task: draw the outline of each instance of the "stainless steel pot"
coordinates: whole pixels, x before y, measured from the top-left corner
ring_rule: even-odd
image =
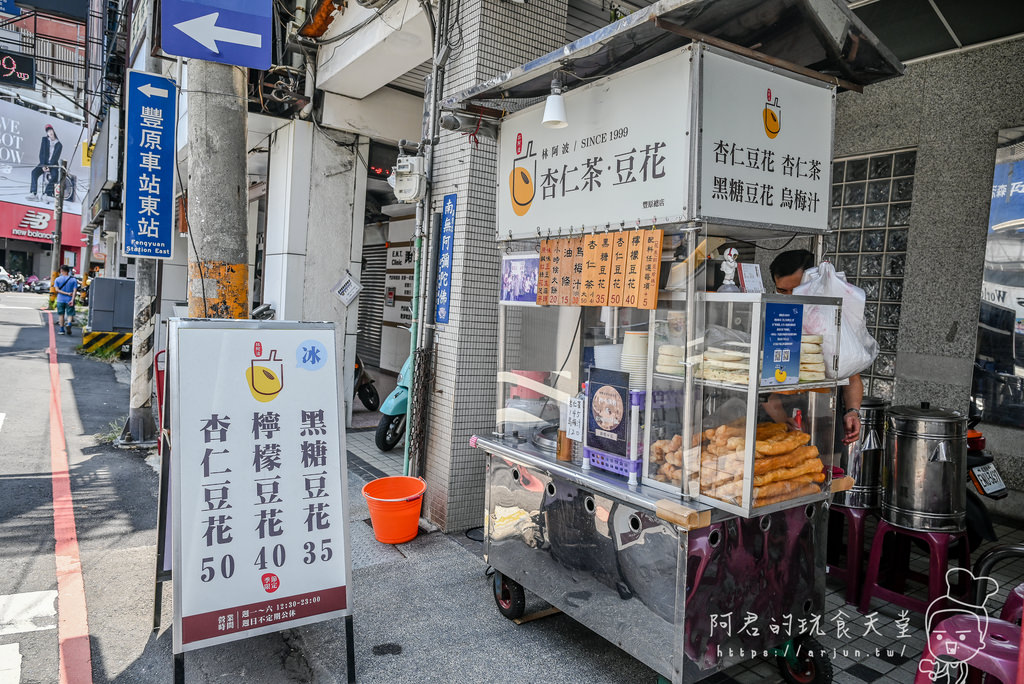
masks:
[[[966,488],[967,418],[956,411],[931,407],[926,402],[919,406],[895,406],[886,411],[886,446],[882,468],[882,517],[892,524],[915,530],[942,532],[959,532],[965,527]]]
[[[889,403],[876,397],[864,396],[861,405],[861,429],[858,441],[849,445],[844,445],[840,451],[840,465],[846,474],[854,478],[855,483],[852,489],[835,495],[833,504],[852,508],[873,509],[878,507],[880,491],[880,473],[884,442],[885,420],[885,411]]]

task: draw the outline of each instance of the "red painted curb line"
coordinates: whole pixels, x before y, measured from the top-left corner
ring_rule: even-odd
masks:
[[[55,337],[52,312],[48,312],[47,323],[49,331],[49,364],[51,391],[49,414],[56,572],[58,593],[58,627],[60,684],[92,684],[92,669],[85,593],[71,490],[64,429],[61,408],[59,368],[57,364]]]

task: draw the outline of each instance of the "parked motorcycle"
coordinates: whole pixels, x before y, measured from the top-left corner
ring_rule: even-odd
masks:
[[[404,437],[406,424],[412,368],[412,357],[410,356],[403,365],[399,374],[396,388],[388,395],[380,409],[383,414],[378,425],[375,436],[375,443],[380,451],[391,451]]]
[[[354,382],[355,394],[368,411],[376,411],[380,405],[379,395],[374,385],[374,380],[365,369],[361,360],[357,353],[355,363],[355,373]]]
[[[992,456],[985,451],[986,442],[983,433],[975,429],[981,419],[980,415],[969,418],[967,462],[968,478],[966,504],[966,525],[969,545],[973,552],[983,541],[996,541],[997,537],[988,512],[981,497],[997,500],[1007,496],[1007,489]]]

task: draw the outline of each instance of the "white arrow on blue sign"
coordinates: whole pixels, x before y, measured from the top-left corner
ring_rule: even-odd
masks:
[[[169,54],[264,70],[271,67],[272,15],[272,0],[163,0],[161,18],[162,49]]]
[[[125,145],[123,195],[123,253],[128,256],[171,259],[173,250],[176,101],[175,81],[158,75],[139,71],[129,71],[127,82],[127,99],[125,121]]]

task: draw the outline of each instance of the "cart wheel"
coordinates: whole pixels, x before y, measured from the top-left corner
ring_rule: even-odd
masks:
[[[522,617],[525,611],[525,595],[523,587],[518,583],[499,572],[495,572],[493,576],[493,589],[495,601],[499,611],[506,618],[513,620]]]
[[[779,655],[776,659],[777,666],[784,680],[791,684],[831,684],[833,680],[833,669],[831,661],[824,655],[824,648],[813,638],[806,636],[801,636],[794,639],[787,648],[787,654],[792,650],[793,655]]]

